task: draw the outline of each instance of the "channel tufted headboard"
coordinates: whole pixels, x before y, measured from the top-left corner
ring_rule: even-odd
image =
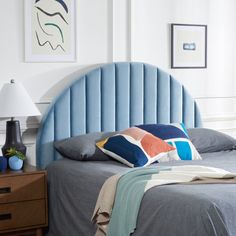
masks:
[[[100,131],[108,131],[121,130],[137,124],[148,123],[159,123],[182,122],[189,128],[201,126],[201,117],[196,103],[183,86],[170,75],[159,69],[151,65],[140,63],[121,62],[108,64],[93,70],[85,75],[79,78],[63,91],[54,101],[50,106],[43,118],[37,135],[36,152],[37,166],[44,168],[53,161],[61,157],[54,149],[53,144],[54,141],[86,133]]]

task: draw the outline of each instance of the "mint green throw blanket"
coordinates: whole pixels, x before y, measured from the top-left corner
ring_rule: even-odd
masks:
[[[152,187],[169,184],[184,183],[189,183],[194,181],[194,183],[222,183],[235,182],[236,173],[228,172],[222,169],[194,165],[190,166],[164,167],[156,167],[136,168],[122,174],[118,179],[116,185],[116,192],[110,218],[105,222],[109,222],[107,230],[102,231],[107,231],[104,235],[113,236],[128,236],[133,233],[136,227],[136,222],[142,198],[145,192]],[[104,212],[101,208],[97,210],[97,214]],[[108,211],[105,215],[109,215]],[[109,188],[109,184],[108,186],[105,188]]]
[[[112,211],[112,215],[109,223],[107,235],[110,236],[126,236],[133,232],[136,227],[136,221],[141,201],[145,192],[145,188],[149,180],[151,180],[153,174],[159,173],[159,171],[169,170],[172,168],[164,167],[154,167],[152,168],[137,168],[130,171],[120,177],[117,187],[115,200],[115,204]]]

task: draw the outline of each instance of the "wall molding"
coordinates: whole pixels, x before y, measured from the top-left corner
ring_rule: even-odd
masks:
[[[216,116],[218,115],[202,117],[203,122],[205,125],[213,123],[220,123],[231,122],[235,122],[235,127],[230,128],[232,129],[236,129],[236,113],[235,115],[225,116]],[[28,130],[36,130],[39,128],[40,122],[40,121],[27,122],[27,124],[24,122],[20,121],[21,125],[21,130],[22,132],[26,132]],[[5,134],[6,128],[6,121],[2,121],[0,125],[0,134]],[[229,129],[228,127],[227,130]]]
[[[232,112],[229,114],[203,114],[202,116],[204,127],[214,129],[236,137],[236,113]],[[27,162],[32,165],[36,165],[35,152],[35,146],[37,131],[39,127],[41,119],[27,119],[23,118],[25,119],[20,119],[21,125],[21,130],[23,134],[23,141],[27,148]],[[219,101],[219,99],[224,100],[232,99],[236,99],[236,96],[211,97],[195,97],[196,100],[204,103],[208,101]],[[47,108],[53,100],[52,98],[45,98],[35,103],[43,114]],[[4,144],[5,140],[6,120],[2,120],[0,123],[0,148]]]
[[[222,132],[225,133],[235,133],[236,131],[236,127],[232,128],[218,128],[217,130]]]
[[[47,98],[45,99],[41,99],[39,102],[35,102],[36,105],[46,105],[44,104],[48,105],[52,102],[53,98]]]
[[[194,96],[193,98],[196,100],[208,100],[223,99],[236,99],[236,95],[231,95],[233,96]],[[36,105],[48,105],[52,102],[54,98],[49,98],[51,97],[43,99],[42,98],[39,102],[35,102]]]
[[[236,99],[236,95],[231,95],[233,96],[201,96],[197,97],[199,96],[194,97],[195,100],[201,100],[216,99]]]
[[[203,122],[223,122],[236,121],[236,113],[235,115],[227,116],[215,116],[203,117],[202,120],[203,118]]]
[[[203,123],[205,124],[216,123],[235,122],[236,124],[236,113],[234,112],[233,112],[226,115],[224,114],[204,114],[202,115]],[[38,129],[40,122],[41,119],[28,119],[24,118],[20,119],[22,133],[28,130],[37,129]],[[42,112],[43,114],[47,107],[49,106],[53,99],[51,98],[44,98],[46,99],[42,99],[38,102],[36,102],[36,104]],[[199,100],[204,101],[220,99],[224,100],[229,99],[236,99],[236,96],[218,96],[212,97],[195,97],[195,100]],[[0,134],[5,134],[6,126],[6,121],[8,120],[1,120],[0,123]],[[231,128],[234,129],[234,127]]]
[[[40,120],[41,122],[41,117],[32,117],[26,118],[28,117],[24,117],[22,118],[17,118],[20,122],[20,126],[22,134],[23,133],[29,130],[36,130],[39,128]],[[52,100],[50,99],[46,99],[35,103],[37,107],[38,107],[42,114],[44,113],[47,108],[50,104]],[[0,122],[0,134],[5,134],[6,130],[6,122],[10,119],[1,119]]]
[[[213,116],[203,117],[202,119],[204,123],[207,122],[207,123],[212,122],[223,122],[236,121],[236,113],[235,115],[227,116]],[[33,121],[35,122],[30,122],[26,124],[27,123],[21,122],[21,129],[23,132],[29,129],[37,129],[39,127],[40,121]],[[0,124],[0,133],[5,133],[6,125],[4,121],[3,122],[1,122],[5,124]]]
[[[22,133],[28,131],[26,130],[38,129],[39,127],[40,122],[36,122],[30,123],[26,125],[26,123],[22,122],[20,122],[20,128]],[[6,124],[1,124],[0,127],[0,134],[5,134],[6,130]]]

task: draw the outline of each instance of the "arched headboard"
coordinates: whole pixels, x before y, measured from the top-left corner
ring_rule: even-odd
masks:
[[[159,69],[151,65],[140,63],[121,62],[108,64],[93,70],[75,81],[58,96],[50,106],[43,118],[37,135],[36,152],[37,166],[44,168],[52,161],[60,158],[59,154],[54,150],[53,143],[54,141],[86,133],[100,131],[110,131],[121,130],[138,124],[149,123],[159,123],[182,122],[189,128],[201,126],[201,118],[196,103],[183,86],[170,75]]]

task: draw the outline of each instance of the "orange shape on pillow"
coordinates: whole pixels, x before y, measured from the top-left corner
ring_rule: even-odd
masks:
[[[176,149],[172,146],[167,143],[159,138],[156,137],[151,134],[147,134],[142,138],[141,143],[142,146],[145,151],[151,158],[154,157],[160,153],[164,152],[168,152]]]

